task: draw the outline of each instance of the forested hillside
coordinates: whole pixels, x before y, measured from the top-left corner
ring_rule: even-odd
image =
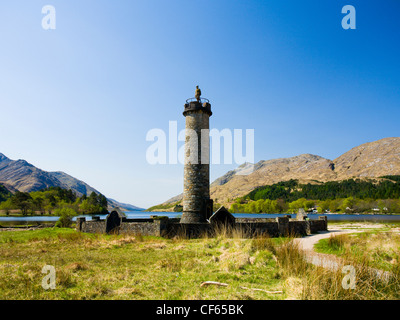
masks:
[[[251,200],[268,199],[274,200],[278,199],[282,199],[286,201],[293,201],[302,198],[317,200],[322,200],[353,197],[364,199],[396,199],[400,198],[400,176],[385,176],[386,180],[376,182],[373,180],[356,180],[352,179],[341,181],[333,181],[315,184],[299,184],[297,180],[292,180],[285,182],[281,182],[268,186],[257,188],[244,197]]]
[[[11,196],[11,192],[6,188],[2,185],[0,183],[0,202],[5,201],[7,199]]]
[[[347,213],[358,212],[362,213],[366,212],[385,213],[400,213],[400,176],[385,176],[378,180],[368,180],[350,179],[342,181],[318,182],[302,184],[295,180],[291,180],[257,188],[245,196],[236,199],[230,208],[232,212],[260,213],[258,212],[268,213],[295,212],[300,208],[307,210],[317,209],[321,213],[329,211]]]
[[[8,214],[12,210],[19,210],[24,215],[39,213],[42,214],[54,214],[59,209],[67,208],[71,210],[76,214],[96,214],[107,213],[107,198],[103,195],[92,192],[89,197],[85,195],[78,197],[74,191],[70,189],[65,189],[58,187],[51,187],[41,190],[28,193],[26,192],[17,192],[13,195],[10,194],[2,200],[0,200],[0,210],[4,210]]]

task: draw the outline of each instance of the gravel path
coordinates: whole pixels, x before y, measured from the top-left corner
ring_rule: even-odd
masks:
[[[336,236],[341,234],[345,234],[361,232],[365,231],[365,228],[372,229],[385,227],[379,224],[369,225],[363,225],[351,225],[351,229],[343,229],[345,228],[349,228],[349,225],[337,226],[327,231],[321,232],[301,238],[294,239],[299,245],[300,249],[302,249],[306,257],[307,261],[317,266],[321,266],[328,269],[336,270],[343,265],[340,258],[334,255],[330,254],[317,253],[314,249],[315,244],[322,239],[328,238],[334,235]],[[378,276],[387,280],[391,277],[389,272],[371,268]]]
[[[335,225],[331,230],[331,228],[327,231],[321,232],[301,238],[294,239],[299,243],[300,248],[306,251],[310,251],[314,252],[314,246],[320,239],[328,238],[332,235],[337,235],[349,233],[354,233],[366,231],[365,229],[377,229],[385,227],[381,224],[370,224],[359,223],[355,224],[351,224]]]
[[[362,230],[349,230],[336,229],[332,230],[321,232],[301,238],[294,239],[296,243],[298,243],[300,249],[302,249],[306,257],[307,261],[315,265],[320,266],[333,270],[337,270],[340,265],[340,260],[337,256],[330,254],[324,254],[315,252],[314,247],[315,244],[322,239],[328,238],[332,235],[337,235],[349,233],[359,232]]]

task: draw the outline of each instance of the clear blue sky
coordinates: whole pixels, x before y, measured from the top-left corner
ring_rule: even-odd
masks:
[[[399,136],[400,100],[400,2],[396,0],[372,1],[342,0],[316,1],[216,0],[158,0],[114,1],[2,0],[0,6],[0,152],[13,159],[23,159],[46,171],[63,171],[88,183],[109,197],[143,207],[159,203],[183,191],[183,165],[151,165],[146,162],[146,150],[151,143],[145,141],[147,132],[153,128],[168,129],[168,121],[177,120],[179,129],[184,127],[183,106],[185,99],[194,96],[195,85],[200,85],[204,96],[211,100],[213,111],[211,128],[255,129],[255,161],[312,153],[333,159],[355,146],[386,137]],[[352,4],[357,11],[357,30],[344,30],[341,26],[342,6]],[[56,30],[43,31],[41,8],[48,3],[56,8]],[[210,168],[212,181],[236,165],[215,165]]]

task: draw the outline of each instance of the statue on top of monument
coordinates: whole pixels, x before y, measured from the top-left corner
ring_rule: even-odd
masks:
[[[199,87],[200,86],[196,86],[195,97],[196,98],[199,103],[200,101],[201,91]]]

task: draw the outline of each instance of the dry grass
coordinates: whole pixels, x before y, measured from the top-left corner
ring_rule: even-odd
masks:
[[[334,271],[311,265],[292,238],[271,238],[263,236],[247,239],[245,231],[221,227],[213,237],[206,235],[200,239],[187,239],[183,237],[168,239],[140,236],[93,235],[77,233],[72,230],[64,229],[21,231],[0,234],[0,299],[202,299],[206,300],[227,299],[399,299],[400,287],[398,262],[392,265],[392,276],[389,280],[377,277],[367,256],[355,259],[351,254],[341,256],[339,268]],[[370,237],[363,235],[357,238],[351,236],[328,239],[330,245],[345,251],[347,246],[354,247],[354,241],[359,242],[359,246],[371,250],[394,250],[396,246],[388,245],[388,239],[396,239],[397,235],[376,234]],[[42,268],[45,264],[54,265],[57,271],[57,281],[56,290],[45,291],[41,286]],[[341,268],[346,265],[353,265],[356,271],[356,289],[345,289],[342,285],[344,275]],[[199,287],[205,281],[228,283],[228,287]],[[283,294],[271,295],[264,291],[283,290]]]
[[[348,249],[354,247],[355,243],[359,243],[364,248],[370,248],[366,236],[356,237],[349,235],[339,235],[328,239],[324,242],[331,248],[337,252],[341,252],[340,259],[335,259],[330,268],[325,268],[308,263],[307,260],[296,245],[291,241],[277,249],[278,264],[284,272],[287,281],[291,279],[289,284],[293,284],[293,292],[287,295],[292,298],[301,299],[354,300],[377,300],[400,299],[400,274],[398,264],[391,269],[391,273],[385,273],[381,270],[375,268],[371,261],[371,256],[369,251],[358,252],[356,256]],[[347,288],[342,284],[348,272],[344,272],[348,266],[353,267],[355,272],[355,288]],[[380,234],[379,239],[386,236]]]
[[[385,231],[383,232],[368,232],[352,235],[345,234],[337,236],[332,236],[328,239],[321,240],[316,246],[318,251],[324,253],[331,253],[343,257],[356,263],[362,263],[366,262],[370,267],[391,271],[399,265],[400,253],[400,236],[398,233]]]
[[[245,292],[241,287],[254,288],[270,291],[279,290],[282,280],[274,276],[277,272],[276,263],[272,258],[272,254],[266,250],[253,250],[250,239],[224,238],[221,234],[216,238],[190,239],[179,238],[171,239],[137,236],[95,235],[83,234],[67,229],[54,229],[23,232],[15,232],[0,235],[0,299],[167,299],[280,299],[283,295],[271,297],[266,292],[249,290]],[[56,269],[56,290],[44,290],[41,286],[41,281],[44,276],[41,272],[44,265],[53,265]],[[229,283],[229,288],[199,288],[204,281],[215,281]]]

